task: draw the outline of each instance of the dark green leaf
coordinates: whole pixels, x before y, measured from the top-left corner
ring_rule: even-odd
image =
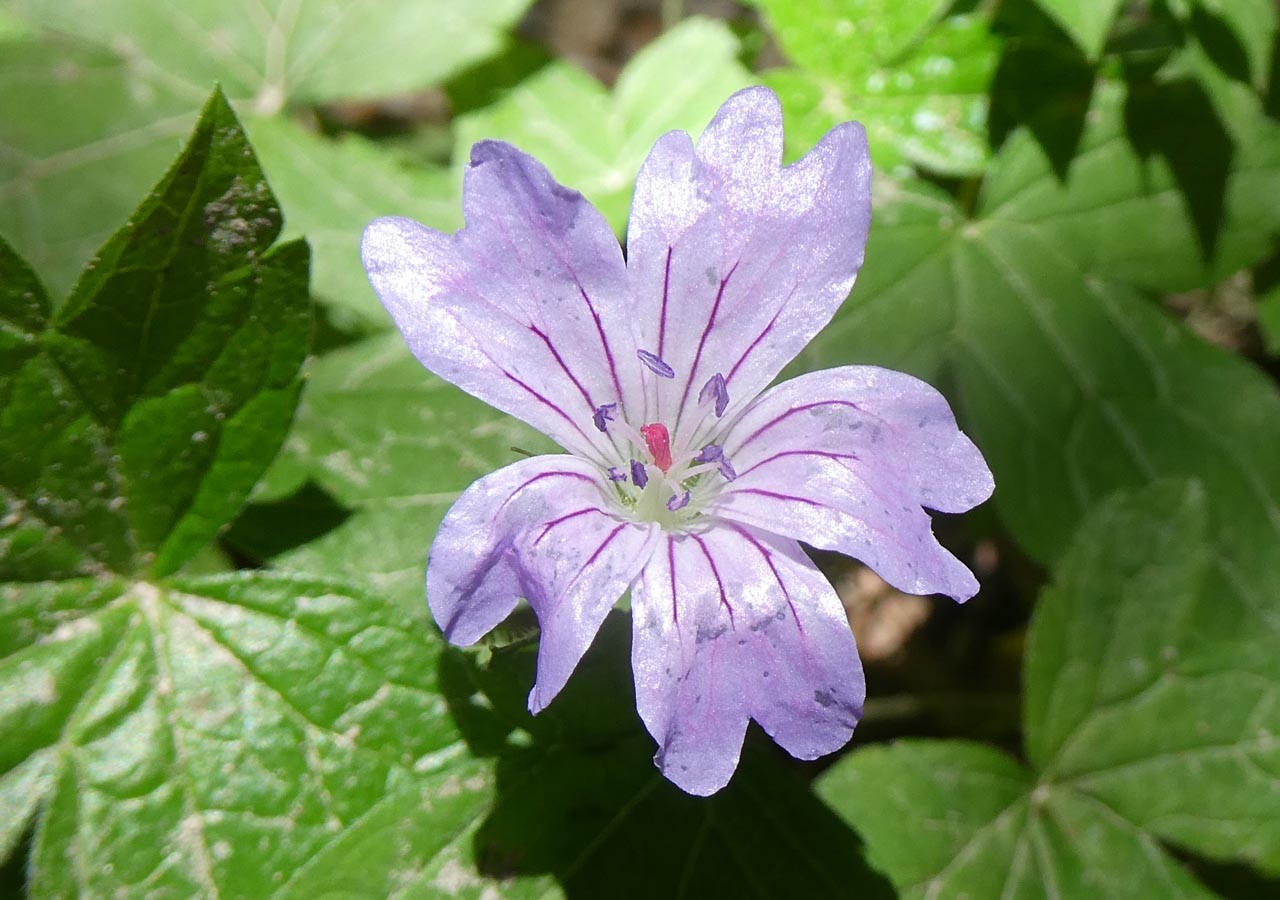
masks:
[[[1144,830],[1214,858],[1247,860],[1280,869],[1280,674],[1274,661],[1275,594],[1254,610],[1223,612],[1215,555],[1208,541],[1207,498],[1203,489],[1175,484],[1153,488],[1137,499],[1109,504],[1089,521],[1071,552],[1062,560],[1054,588],[1041,599],[1028,648],[1026,712],[1027,755],[1045,780],[1083,791]]]
[[[1036,0],[1080,46],[1090,59],[1096,59],[1099,55],[1117,13],[1123,4],[1123,0]]]
[[[1021,898],[1110,896],[1130,898],[1210,898],[1212,894],[1194,881],[1156,842],[1096,801],[1050,785],[1035,785],[1034,776],[999,751],[973,743],[906,741],[887,747],[867,748],[844,759],[821,778],[817,791],[847,820],[867,837],[869,862],[889,876],[903,898]]]
[[[71,294],[39,332],[26,331],[21,344],[3,354],[0,390],[6,400],[0,419],[0,488],[5,496],[0,571],[7,578],[25,580],[98,572],[172,571],[203,547],[229,521],[276,452],[292,419],[310,325],[305,244],[271,246],[279,229],[279,212],[242,132],[225,101],[215,93],[182,156],[122,230],[104,245]],[[25,275],[14,292],[5,291],[6,320],[33,326],[39,319],[39,288]]]

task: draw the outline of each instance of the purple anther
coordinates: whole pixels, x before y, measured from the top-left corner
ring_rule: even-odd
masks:
[[[674,370],[664,361],[654,354],[642,349],[637,349],[637,355],[641,362],[650,370],[661,377],[671,379],[675,377]]]
[[[606,423],[614,420],[614,414],[617,408],[617,403],[610,403],[596,407],[593,414],[593,421],[596,428],[601,432],[606,432]]]
[[[671,511],[675,511],[684,508],[690,501],[690,492],[686,490],[680,495],[673,495],[667,502],[667,508]]]
[[[717,461],[717,466],[722,476],[728,481],[733,481],[738,477],[734,468],[726,456],[722,455]]]
[[[707,444],[693,460],[702,463],[720,460],[723,456],[723,450],[721,446],[714,444]]]
[[[642,489],[646,486],[648,479],[647,472],[644,464],[634,459],[630,461],[631,479],[635,486]]]
[[[607,473],[610,480],[614,482],[622,482],[627,480],[627,476],[623,471],[616,467],[609,467]]]
[[[707,444],[693,460],[702,463],[710,462],[715,463],[722,476],[729,481],[736,479],[737,474],[731,463],[725,455],[721,446],[714,444]]]
[[[699,393],[698,402],[701,407],[713,401],[716,417],[722,417],[729,402],[729,397],[725,380],[721,373],[716,373],[708,380]]]

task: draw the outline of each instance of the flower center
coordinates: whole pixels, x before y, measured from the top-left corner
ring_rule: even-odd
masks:
[[[656,522],[668,530],[684,528],[699,518],[702,510],[720,491],[724,483],[738,477],[719,443],[707,443],[701,447],[688,445],[691,436],[705,435],[703,441],[714,437],[715,427],[703,430],[712,414],[717,420],[724,415],[729,403],[726,381],[722,374],[716,372],[699,391],[697,406],[702,409],[701,422],[680,427],[686,441],[673,451],[672,436],[666,424],[657,421],[644,424],[637,429],[618,415],[619,403],[613,402],[596,407],[592,416],[594,427],[611,437],[622,458],[606,471],[620,506],[627,515],[639,520]],[[654,354],[639,350],[637,355],[645,370],[660,379],[675,378],[674,369]]]

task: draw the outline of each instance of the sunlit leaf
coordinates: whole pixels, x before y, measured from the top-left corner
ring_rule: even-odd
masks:
[[[438,646],[425,631],[377,600],[330,583],[270,574],[244,574],[160,583],[74,581],[25,589],[2,607],[5,629],[23,629],[26,639],[0,656],[0,724],[5,730],[0,796],[43,794],[29,872],[35,896],[163,895],[294,896],[293,883],[316,869],[340,878],[342,869],[331,865],[341,846],[349,846],[372,829],[393,852],[363,861],[362,880],[385,894],[394,884],[398,865],[427,867],[483,809],[492,781],[467,755],[436,691],[433,660]],[[389,841],[388,811],[421,823],[404,847]],[[4,804],[5,819],[21,808]]]
[[[464,4],[443,0],[399,0],[369,4],[340,3],[335,0],[252,0],[242,3],[197,0],[174,4],[159,4],[142,0],[14,0],[14,7],[31,22],[120,51],[131,67],[154,74],[158,82],[184,85],[202,94],[217,82],[234,101],[251,100],[257,112],[273,113],[289,104],[364,97],[384,97],[432,85],[470,63],[490,55],[501,46],[501,34],[521,16],[530,0],[470,0]]]
[[[780,94],[787,116],[789,153],[794,156],[813,145],[832,125],[855,118],[866,126],[875,165],[886,172],[907,163],[952,175],[977,174],[989,156],[985,136],[989,86],[997,63],[998,45],[981,16],[963,16],[937,21],[948,4],[921,0],[905,4],[863,0],[835,0],[814,8],[781,0],[761,0],[761,5],[787,56],[797,68],[768,71],[764,80]]]

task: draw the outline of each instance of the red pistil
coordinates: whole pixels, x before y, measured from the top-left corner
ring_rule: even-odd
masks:
[[[654,464],[664,473],[668,471],[672,464],[669,432],[666,426],[660,423],[654,423],[641,426],[640,431],[652,456]]]

